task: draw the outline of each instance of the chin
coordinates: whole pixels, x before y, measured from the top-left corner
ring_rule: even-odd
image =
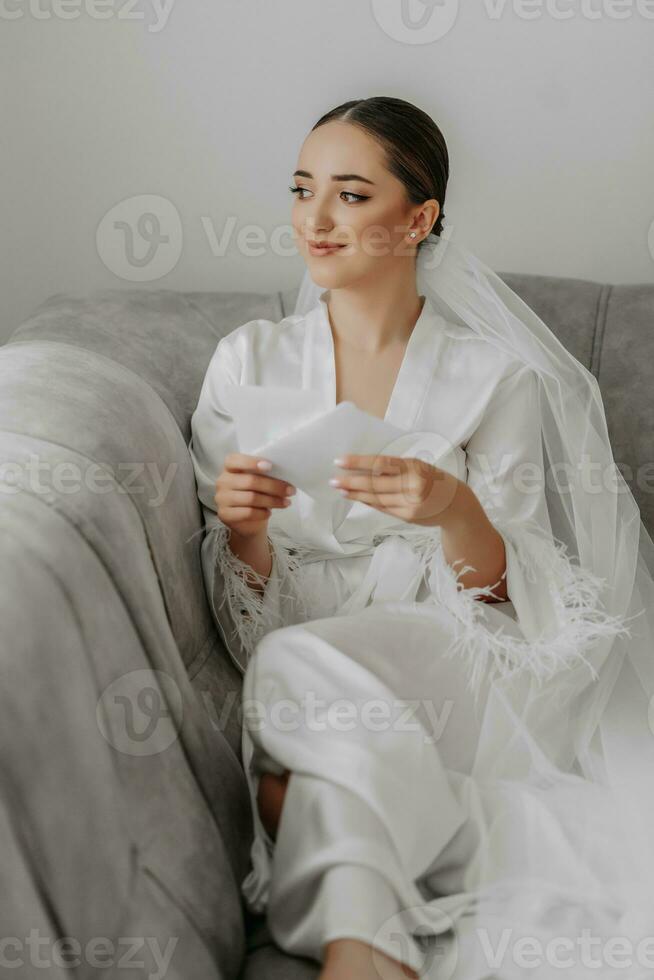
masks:
[[[314,282],[318,285],[323,285],[327,288],[332,285],[335,285],[343,280],[343,274],[328,270],[323,267],[320,262],[316,262],[309,260],[307,266]]]
[[[317,285],[326,288],[334,287],[336,288],[341,285],[344,278],[343,273],[338,271],[325,269],[324,263],[320,259],[316,260],[309,256],[306,260],[306,264],[313,282]]]
[[[314,284],[326,288],[347,288],[366,274],[349,263],[341,265],[338,260],[332,264],[319,258],[309,255],[304,258]]]

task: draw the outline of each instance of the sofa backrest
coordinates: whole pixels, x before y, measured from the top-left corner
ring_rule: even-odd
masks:
[[[562,343],[598,380],[615,462],[636,500],[646,529],[654,537],[654,395],[652,383],[652,365],[654,361],[654,285],[644,284],[614,286],[572,279],[502,273],[502,278],[546,323]]]

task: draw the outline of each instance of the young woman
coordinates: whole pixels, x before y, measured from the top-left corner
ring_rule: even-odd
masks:
[[[579,944],[589,931],[603,944],[617,936],[646,939],[653,905],[654,858],[650,825],[652,738],[648,728],[652,651],[654,549],[612,458],[597,383],[540,321],[490,270],[446,238],[442,219],[450,164],[443,135],[427,114],[402,100],[382,97],[347,102],[321,117],[302,144],[294,177],[293,228],[307,268],[295,312],[279,321],[252,320],[222,338],[211,360],[192,422],[191,452],[208,530],[201,550],[208,592],[228,650],[244,675],[243,755],[256,825],[251,870],[241,888],[251,910],[267,913],[271,936],[285,951],[318,959],[323,980],[351,977],[522,977],[541,947],[541,976],[614,976],[609,960],[586,965]],[[267,460],[240,452],[236,426],[222,399],[228,385],[286,387],[290,397],[311,391],[326,411],[345,400],[408,433],[403,452],[337,457],[330,495],[309,495],[270,474]],[[586,457],[614,480],[589,487],[578,462]],[[560,464],[567,468],[565,486],[549,478]]]

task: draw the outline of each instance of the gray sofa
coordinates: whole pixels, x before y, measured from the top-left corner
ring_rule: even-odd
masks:
[[[240,675],[222,645],[205,593],[200,563],[201,515],[188,448],[190,422],[206,367],[220,337],[255,316],[277,320],[292,311],[297,290],[268,294],[131,289],[51,297],[0,347],[0,480],[2,671],[2,754],[0,923],[3,936],[17,937],[15,977],[44,976],[33,964],[27,938],[34,929],[46,938],[71,937],[79,978],[98,977],[91,940],[112,940],[100,949],[107,976],[162,976],[192,980],[304,980],[320,972],[316,962],[288,956],[271,942],[264,918],[247,915],[238,888],[248,869],[252,824],[240,753]],[[651,534],[654,524],[652,457],[654,409],[650,372],[654,357],[654,286],[610,286],[570,279],[502,274],[503,278],[543,317],[566,347],[599,378],[615,455],[637,499]],[[51,977],[63,976],[52,949]],[[141,937],[142,942],[128,951],[126,937]]]

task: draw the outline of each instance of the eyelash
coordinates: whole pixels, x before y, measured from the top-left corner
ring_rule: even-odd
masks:
[[[347,194],[351,197],[357,198],[357,202],[347,202],[350,203],[357,203],[360,201],[364,201],[368,199],[368,197],[363,195],[359,195],[352,192],[342,191],[341,193]],[[307,190],[307,188],[300,187],[294,186],[289,186],[289,190],[294,194],[300,194],[301,191]],[[300,200],[304,200],[304,198],[300,196],[298,199]]]

